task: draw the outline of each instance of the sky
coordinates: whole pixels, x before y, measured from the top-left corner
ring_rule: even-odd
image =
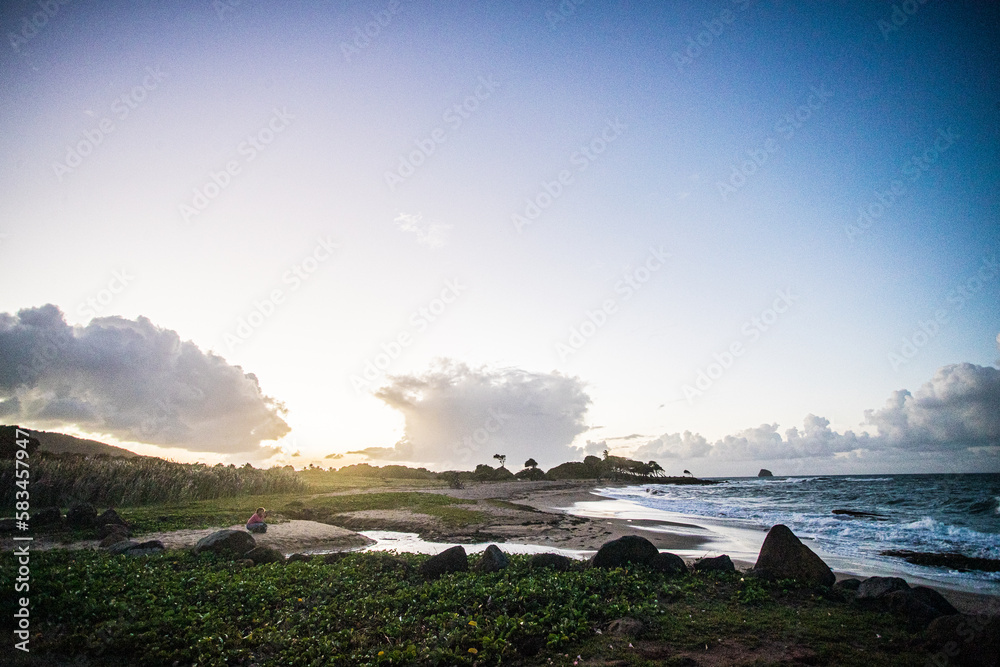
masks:
[[[518,1],[504,2],[184,2],[17,0],[0,9],[0,253],[0,422],[65,431],[179,461],[337,466],[361,462],[468,470],[503,453],[514,470],[529,456],[544,467],[605,452],[660,462],[667,472],[703,475],[906,473],[1000,471],[1000,140],[1000,7],[992,3],[715,1],[705,2]]]

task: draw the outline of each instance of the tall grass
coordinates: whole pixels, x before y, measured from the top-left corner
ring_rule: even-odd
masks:
[[[113,506],[137,506],[168,502],[180,502],[238,496],[306,492],[308,487],[292,470],[281,468],[262,470],[251,467],[176,463],[153,457],[120,458],[97,455],[53,454],[37,453],[30,460],[30,499],[32,508],[51,506],[67,507],[76,501]],[[15,461],[0,461],[0,501],[3,507],[13,508],[15,501]]]

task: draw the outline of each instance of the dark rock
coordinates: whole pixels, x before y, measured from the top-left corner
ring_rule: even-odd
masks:
[[[566,571],[572,568],[573,563],[572,559],[562,555],[551,553],[543,553],[532,555],[529,559],[528,564],[530,568],[550,568],[559,571]]]
[[[445,574],[468,570],[468,560],[466,551],[461,545],[457,545],[446,550],[430,558],[422,563],[419,569],[421,575],[429,579],[435,579]]]
[[[926,629],[927,645],[933,653],[928,659],[927,664],[944,665],[954,665],[960,667],[997,667],[1000,663],[1000,617],[984,615],[975,616],[960,614],[939,617],[932,621]]]
[[[688,571],[687,565],[682,558],[674,554],[666,552],[660,552],[649,563],[650,567],[655,571],[664,573],[670,575],[675,575],[686,574]]]
[[[66,515],[66,524],[69,528],[76,529],[86,529],[94,527],[97,516],[97,512],[93,505],[89,503],[78,503],[71,506]]]
[[[637,637],[643,632],[645,625],[637,619],[630,617],[625,617],[611,621],[606,628],[607,633],[611,635],[630,637]]]
[[[848,578],[836,582],[833,586],[833,588],[838,590],[857,591],[861,583],[860,579]]]
[[[798,539],[787,526],[779,524],[772,527],[765,538],[753,570],[756,575],[764,578],[776,580],[785,579],[795,579],[801,583],[829,587],[835,583],[836,577],[824,561]]]
[[[906,618],[907,629],[912,632],[918,631],[926,627],[933,620],[942,614],[932,607],[919,600],[914,594],[912,590],[893,590],[878,599],[879,606],[886,610],[902,615]]]
[[[98,539],[104,539],[111,535],[122,535],[126,537],[130,536],[130,532],[126,525],[114,524],[105,524],[98,527],[97,533]]]
[[[272,546],[257,546],[244,554],[244,557],[251,560],[258,565],[272,563],[284,563],[285,558],[281,551]]]
[[[593,567],[608,568],[624,567],[629,564],[649,564],[658,554],[657,548],[646,538],[633,535],[627,535],[618,539],[607,542],[599,549],[593,560]]]
[[[879,514],[867,512],[842,509],[833,509],[832,514],[860,518],[870,518],[878,520],[886,520],[887,516]]]
[[[250,533],[240,530],[224,529],[213,533],[199,540],[192,551],[196,554],[204,552],[211,552],[234,557],[242,557],[252,549],[256,547],[256,541]]]
[[[857,590],[859,600],[877,600],[886,595],[894,591],[908,591],[910,588],[906,581],[897,577],[871,577],[861,582]]]
[[[62,521],[62,516],[59,507],[48,507],[34,512],[31,516],[31,527],[33,528],[57,525],[61,525]]]
[[[704,558],[699,560],[694,563],[694,570],[701,572],[736,572],[735,567],[728,555],[722,555],[714,558]]]
[[[99,538],[106,536],[116,527],[123,529],[128,535],[128,525],[114,509],[109,508],[104,512],[97,516],[94,522],[95,527],[97,527]]]
[[[160,540],[150,540],[131,547],[124,552],[127,555],[134,556],[154,555],[165,551],[165,546]]]
[[[757,476],[760,477],[773,477],[773,473],[770,470],[766,469],[760,469]]]
[[[938,611],[938,616],[944,616],[958,614],[959,612],[941,593],[931,588],[923,586],[914,586],[911,590],[912,595],[917,599]]]
[[[113,532],[101,540],[98,547],[107,548],[113,545],[124,541],[128,541],[128,536],[119,532]]]
[[[509,565],[509,557],[494,544],[490,544],[483,553],[479,561],[476,566],[476,571],[483,573],[489,573],[496,572],[505,568]]]
[[[913,564],[931,567],[942,567],[960,571],[971,571],[1000,572],[1000,559],[993,559],[968,556],[956,553],[917,552],[905,550],[889,550],[880,552],[883,555],[901,558]]]
[[[287,557],[287,563],[298,562],[308,562],[312,560],[314,556],[307,554],[295,553]]]
[[[130,550],[131,548],[139,546],[139,543],[131,540],[126,539],[110,545],[107,549],[110,554],[123,554]]]
[[[334,564],[347,557],[349,553],[341,552],[333,552],[335,553],[324,554],[323,560],[325,564]]]

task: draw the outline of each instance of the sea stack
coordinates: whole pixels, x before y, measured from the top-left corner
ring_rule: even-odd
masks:
[[[757,476],[760,477],[773,477],[773,473],[770,470],[766,469],[761,469],[758,474]]]

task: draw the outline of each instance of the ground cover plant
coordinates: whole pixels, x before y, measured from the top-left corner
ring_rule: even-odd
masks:
[[[899,620],[888,614],[860,611],[828,591],[824,593],[785,582],[774,584],[742,580],[740,575],[691,574],[672,579],[644,568],[606,570],[578,567],[566,572],[530,567],[527,556],[511,556],[511,566],[495,574],[453,573],[434,581],[423,581],[416,568],[427,556],[351,553],[330,564],[318,556],[309,561],[248,567],[210,555],[173,552],[147,557],[116,556],[94,551],[51,551],[32,554],[32,653],[52,662],[86,660],[91,664],[230,665],[575,664],[701,664],[690,660],[729,650],[744,659],[737,664],[774,664],[792,656],[806,664],[851,665],[901,665],[922,663],[919,635],[908,634]],[[635,636],[611,634],[607,624],[622,617],[636,618],[644,626]],[[4,553],[3,568],[12,567],[11,554]],[[10,620],[8,599],[0,613]]]

